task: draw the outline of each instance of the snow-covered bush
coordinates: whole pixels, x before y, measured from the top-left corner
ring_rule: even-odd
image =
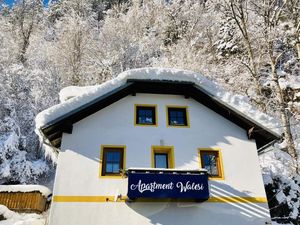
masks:
[[[48,99],[47,90],[51,86],[44,86],[47,82],[45,74],[40,73],[25,68],[21,65],[16,64],[0,71],[0,122],[0,183],[26,183],[30,182],[37,183],[39,176],[46,176],[52,166],[44,157],[41,151],[41,146],[38,137],[35,132],[34,123],[34,118],[38,111],[46,107],[55,100]],[[44,74],[44,78],[39,84],[39,82]]]
[[[270,151],[261,155],[260,160],[263,176],[264,181],[272,220],[276,221],[280,223],[289,223],[298,224],[299,220],[300,202],[300,176],[295,174],[294,172],[291,156],[277,148],[280,146],[276,146],[276,150]]]

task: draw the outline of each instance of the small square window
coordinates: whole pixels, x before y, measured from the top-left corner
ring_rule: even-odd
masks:
[[[136,125],[155,126],[157,125],[157,119],[156,110],[156,106],[154,105],[135,105],[135,123]]]
[[[108,147],[104,146],[103,148],[102,146],[101,163],[102,163],[101,168],[101,176],[120,176],[122,172],[123,169],[124,171],[124,147]]]
[[[154,154],[155,168],[168,168],[168,154],[166,153],[156,153]]]
[[[152,146],[152,167],[155,168],[165,168],[163,169],[170,168],[174,168],[174,150],[172,146]]]
[[[187,126],[189,126],[188,116],[187,107],[175,107],[167,106],[167,118],[168,126],[189,127]]]
[[[217,150],[211,149],[213,150],[205,149],[200,149],[199,151],[200,159],[200,163],[202,168],[207,170],[210,177],[213,178],[217,178],[222,179],[224,178],[223,174],[222,165],[221,154],[219,150]]]

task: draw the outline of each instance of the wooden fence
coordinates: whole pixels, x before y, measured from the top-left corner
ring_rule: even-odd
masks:
[[[4,205],[8,208],[15,211],[20,212],[29,212],[40,213],[46,210],[47,205],[47,201],[46,197],[42,195],[39,191],[33,191],[31,192],[0,192],[0,204]]]

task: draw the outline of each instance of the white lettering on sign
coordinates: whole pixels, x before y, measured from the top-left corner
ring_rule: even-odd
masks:
[[[186,192],[190,190],[194,190],[198,191],[199,189],[199,191],[204,189],[204,188],[203,184],[196,183],[192,182],[194,183],[190,183],[190,181],[188,181],[184,184],[181,182],[177,182],[176,185],[177,188],[180,188],[180,192]]]
[[[137,184],[131,184],[130,187],[131,190],[137,190],[141,193],[145,192],[146,191],[154,192],[156,190],[172,190],[175,188],[173,187],[180,189],[180,193],[190,191],[200,191],[204,190],[204,186],[203,184],[187,181],[186,183],[178,182],[174,185],[173,182],[172,182],[165,184],[158,183],[154,182],[150,183],[142,183],[141,179]]]
[[[174,186],[173,182],[171,182],[167,184],[162,184],[154,182],[146,184],[147,183],[142,183],[140,179],[138,183],[139,184],[131,184],[130,187],[131,190],[136,190],[136,189],[141,193],[145,192],[143,191],[148,191],[153,192],[157,189],[164,190],[172,190]]]

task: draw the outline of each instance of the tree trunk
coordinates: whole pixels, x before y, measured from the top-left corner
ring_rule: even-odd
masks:
[[[295,159],[296,163],[296,172],[299,173],[298,164],[298,154],[294,144],[293,138],[290,125],[290,119],[288,109],[286,108],[286,104],[284,100],[284,95],[281,88],[279,84],[279,81],[276,69],[276,64],[275,60],[271,57],[272,77],[273,80],[275,84],[276,93],[279,105],[279,108],[281,121],[283,128],[284,137],[287,145],[287,152]]]
[[[298,41],[296,45],[298,58],[300,61],[300,38],[299,36]],[[299,35],[300,37],[300,34]]]
[[[26,58],[25,56],[29,43],[29,37],[28,39],[27,37],[23,39],[22,47],[21,48],[19,57],[20,61],[24,64],[26,62]]]
[[[260,108],[265,112],[266,112],[266,107],[262,100],[263,96],[262,86],[261,85],[259,81],[259,76],[258,72],[257,65],[254,59],[255,59],[252,42],[248,32],[247,16],[247,10],[241,2],[236,2],[233,0],[231,0],[229,6],[228,6],[232,14],[232,17],[234,20],[243,37],[243,40],[247,51],[249,62],[250,62],[248,67],[248,64],[247,67],[250,71],[252,79],[253,77],[255,87],[255,91],[258,99],[253,99]]]
[[[252,76],[255,82],[256,90],[256,92],[258,96],[262,96],[262,92],[260,83],[259,82],[257,68],[256,64],[254,60],[254,56],[253,51],[251,45],[250,39],[247,34],[246,38],[245,36],[245,41],[248,54],[249,60],[250,60],[250,64],[252,72]]]

